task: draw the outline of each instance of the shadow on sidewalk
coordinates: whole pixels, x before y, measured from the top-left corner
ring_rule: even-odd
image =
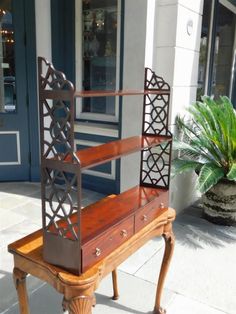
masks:
[[[216,225],[208,221],[202,217],[202,209],[197,205],[193,205],[186,209],[181,213],[177,216],[176,220],[173,225],[174,227],[174,231],[176,236],[176,240],[182,244],[196,249],[203,249],[207,246],[210,246],[219,248],[223,247],[228,244],[236,243],[236,227]]]

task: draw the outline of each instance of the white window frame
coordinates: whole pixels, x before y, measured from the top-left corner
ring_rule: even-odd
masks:
[[[76,90],[82,90],[82,82],[83,64],[82,59],[83,61],[83,53],[81,44],[83,39],[82,20],[82,1],[76,0],[75,7],[75,51],[76,67],[75,65],[76,70],[75,81]],[[115,97],[115,113],[114,115],[94,113],[82,112],[82,99],[77,97],[76,101],[76,119],[89,120],[101,121],[108,122],[119,122],[119,97]],[[120,72],[120,41],[121,19],[121,0],[117,0],[117,42],[116,65],[116,89],[119,90]]]

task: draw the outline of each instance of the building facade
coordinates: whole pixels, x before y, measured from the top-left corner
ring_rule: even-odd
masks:
[[[135,89],[143,89],[144,68],[148,66],[171,85],[170,129],[175,133],[175,116],[203,94],[216,95],[226,94],[235,102],[236,93],[235,82],[235,21],[236,5],[235,1],[221,0],[147,0],[0,0],[1,34],[0,54],[2,65],[0,72],[0,180],[28,180],[37,181],[40,177],[40,161],[37,89],[37,56],[45,57],[66,74],[67,78],[73,82],[78,90]],[[126,96],[121,98],[117,97],[97,98],[76,101],[75,130],[76,148],[81,149],[125,137],[140,134],[141,130],[142,104],[142,96]],[[84,186],[105,193],[116,193],[138,183],[139,177],[139,154],[135,154],[86,171],[84,175]],[[194,200],[195,196],[192,174],[179,177],[172,181],[171,194],[171,203],[178,209],[184,208]]]

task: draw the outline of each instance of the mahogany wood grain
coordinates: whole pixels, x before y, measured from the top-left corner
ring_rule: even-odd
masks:
[[[163,90],[157,89],[151,89],[147,90],[107,90],[87,91],[76,91],[74,94],[75,97],[79,97],[83,98],[90,97],[101,97],[118,96],[122,96],[141,95],[145,95],[149,94],[162,95],[170,94],[170,90],[168,89],[161,89]]]
[[[83,149],[76,152],[76,154],[80,161],[81,165],[81,169],[85,169],[102,164],[111,160],[116,159],[131,153],[137,152],[146,148],[150,148],[158,145],[162,143],[171,141],[171,138],[163,136],[153,136],[136,136],[120,140],[114,141],[104,144],[93,147]],[[66,161],[69,161],[68,157]]]
[[[168,190],[161,190],[161,192],[155,201],[150,202],[150,203],[145,206],[138,209],[135,213],[135,232],[139,231],[142,228],[153,220],[160,215],[160,213],[168,207],[169,194]]]
[[[104,233],[95,239],[86,244],[82,248],[82,272],[85,272],[90,267],[106,257],[110,253],[120,245],[129,239],[134,233],[134,217],[132,216],[126,219],[120,223],[110,228]]]
[[[111,198],[106,199],[102,204],[99,202],[89,206],[81,211],[81,231],[82,237],[81,241],[83,245],[94,239],[113,226],[130,216],[135,214],[133,213],[140,208],[143,208],[149,204],[155,207],[159,208],[157,216],[161,214],[165,209],[161,209],[159,205],[163,198],[168,199],[168,191],[164,189],[156,189],[148,187],[136,186],[118,195]],[[164,207],[168,207],[167,202]],[[73,223],[73,217],[72,220]]]

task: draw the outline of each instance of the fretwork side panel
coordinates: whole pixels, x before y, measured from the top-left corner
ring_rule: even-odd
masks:
[[[74,152],[74,87],[72,83],[68,81],[63,73],[55,70],[53,66],[43,58],[39,58],[39,86],[40,118],[41,152],[41,175],[42,197],[43,230],[44,240],[44,256],[47,261],[60,266],[67,265],[68,269],[76,269],[80,272],[80,217],[81,183],[80,164],[78,159]],[[75,248],[77,251],[77,264],[70,260],[69,256],[73,256]],[[58,253],[60,249],[63,254],[62,260],[58,259]],[[74,213],[78,217],[71,222],[71,217]],[[67,250],[67,256],[63,253]],[[71,163],[66,162],[69,158]]]
[[[145,70],[145,76],[144,89],[152,91],[153,92],[149,94],[144,95],[143,114],[143,122],[142,135],[148,135],[159,136],[157,135],[166,136],[169,140],[172,136],[168,128],[169,118],[170,87],[162,78],[158,76],[151,69],[147,68]],[[153,148],[147,149],[141,152],[140,185],[162,188],[168,188],[169,186],[170,167],[171,155],[171,143],[166,142]],[[152,94],[155,90],[157,94]]]
[[[44,218],[45,223],[44,227],[45,231],[61,237],[75,241],[79,239],[78,231],[79,229],[79,214],[77,221],[71,221],[72,214],[78,213],[78,202],[80,201],[78,198],[78,179],[75,173],[66,172],[62,170],[58,170],[47,167],[43,168],[43,176],[45,188],[45,197],[44,195],[45,203],[44,213],[45,219]]]
[[[39,58],[39,93],[41,129],[41,149],[42,159],[49,158],[55,158],[62,160],[69,154],[73,155],[74,135],[74,87],[72,83],[66,79],[65,75],[62,72],[55,70],[53,66],[43,58]]]
[[[171,142],[166,142],[155,147],[143,150],[141,153],[141,170],[140,185],[153,187],[164,188],[169,189],[170,171],[171,147]]]

